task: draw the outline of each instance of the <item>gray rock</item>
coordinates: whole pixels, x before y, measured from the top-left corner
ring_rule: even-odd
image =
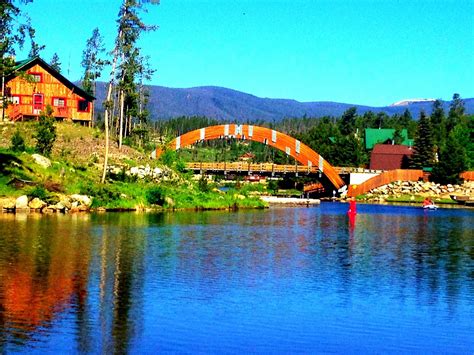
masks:
[[[75,194],[70,196],[72,200],[77,202],[88,207],[91,206],[92,202],[92,200],[89,196],[85,195],[84,195]]]
[[[165,199],[165,203],[170,207],[174,207],[175,205],[175,204],[174,200],[170,197],[166,196]]]
[[[65,197],[62,197],[59,203],[63,206],[64,206],[65,209],[71,209],[72,205],[71,201],[70,200],[68,197],[64,196]]]
[[[15,208],[16,200],[15,198],[5,198],[3,199],[2,200],[0,204],[3,209],[11,210]]]
[[[30,201],[28,205],[31,209],[40,210],[47,205],[47,203],[43,201],[38,198],[34,198],[34,199]]]
[[[28,207],[28,197],[25,195],[18,197],[15,202],[15,208],[18,209],[27,209]]]
[[[35,161],[35,163],[39,165],[44,168],[49,168],[51,165],[51,161],[47,158],[41,155],[37,154],[32,154],[32,156]]]

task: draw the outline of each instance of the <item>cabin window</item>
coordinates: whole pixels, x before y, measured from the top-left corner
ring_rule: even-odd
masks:
[[[43,76],[42,73],[37,73],[31,72],[27,74],[30,76],[32,82],[41,83],[42,81]]]
[[[56,107],[65,107],[66,105],[66,99],[61,97],[53,97],[53,106]]]
[[[12,104],[16,104],[16,105],[20,104],[20,96],[10,96],[8,99],[8,101]]]
[[[89,101],[83,99],[79,99],[81,100],[78,100],[78,111],[83,112],[89,112]]]

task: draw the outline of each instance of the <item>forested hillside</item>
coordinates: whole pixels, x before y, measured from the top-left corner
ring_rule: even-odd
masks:
[[[418,117],[420,111],[431,112],[432,102],[417,102],[394,106],[374,107],[359,105],[355,103],[320,102],[299,102],[295,100],[262,98],[235,90],[219,87],[171,88],[159,86],[148,86],[149,96],[148,108],[150,112],[150,119],[157,120],[185,116],[205,116],[211,118],[236,122],[261,121],[278,121],[284,118],[295,117],[308,117],[341,116],[349,107],[356,107],[359,114],[363,114],[369,111],[376,113],[383,112],[389,115],[402,114],[407,108],[413,117]],[[103,111],[102,104],[105,98],[105,83],[97,83],[96,104],[99,112]],[[463,99],[467,113],[474,114],[474,99]],[[442,102],[445,110],[449,109],[450,101]]]

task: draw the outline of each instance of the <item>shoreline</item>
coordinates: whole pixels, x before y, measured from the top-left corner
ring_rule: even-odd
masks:
[[[307,204],[307,199],[297,199],[303,201],[300,203],[295,203],[292,201],[270,203],[266,206],[262,207],[235,207],[231,206],[219,208],[206,208],[202,207],[188,208],[164,208],[160,207],[154,208],[92,208],[88,210],[74,211],[49,211],[45,212],[35,209],[0,209],[0,215],[23,215],[30,214],[38,216],[63,215],[78,215],[113,213],[161,213],[184,212],[207,212],[211,211],[220,212],[234,212],[247,210],[261,210],[275,208],[289,208],[302,207],[323,206],[330,203],[335,203],[348,204],[349,200],[338,200],[334,199],[315,202],[311,204]],[[357,201],[357,205],[370,205],[393,206],[421,208],[421,204],[417,202],[394,202],[386,201],[382,202],[378,201]],[[455,203],[442,203],[440,209],[471,209],[473,207]],[[312,201],[317,199],[308,199]]]

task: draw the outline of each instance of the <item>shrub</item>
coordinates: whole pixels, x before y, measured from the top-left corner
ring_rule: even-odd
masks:
[[[14,133],[11,139],[11,150],[15,152],[21,152],[25,151],[26,148],[25,141],[18,129],[14,132]]]
[[[54,142],[56,139],[56,133],[55,120],[52,115],[53,109],[48,105],[45,110],[41,112],[38,123],[36,129],[35,137],[37,141],[36,146],[36,150],[40,153],[44,155],[49,156],[52,150]]]
[[[92,207],[103,207],[108,205],[115,201],[120,200],[121,196],[120,192],[118,191],[116,187],[103,185],[104,186],[88,185],[84,185],[80,187],[80,194],[84,194],[93,197],[93,202]]]
[[[160,187],[152,187],[147,191],[146,196],[147,202],[150,204],[159,205],[163,206],[165,202],[165,194],[162,188]]]
[[[274,194],[278,189],[278,181],[274,180],[270,180],[267,185],[267,189],[273,192]]]
[[[201,177],[198,181],[198,189],[202,192],[208,192],[210,189],[210,185],[209,187],[208,181],[205,175],[201,175]]]
[[[175,151],[171,150],[165,150],[162,154],[160,158],[163,163],[164,164],[171,167],[177,159],[177,155]]]
[[[44,201],[45,199],[46,201],[49,197],[49,193],[43,186],[39,185],[38,185],[34,187],[28,192],[28,195],[34,198],[38,198]]]

